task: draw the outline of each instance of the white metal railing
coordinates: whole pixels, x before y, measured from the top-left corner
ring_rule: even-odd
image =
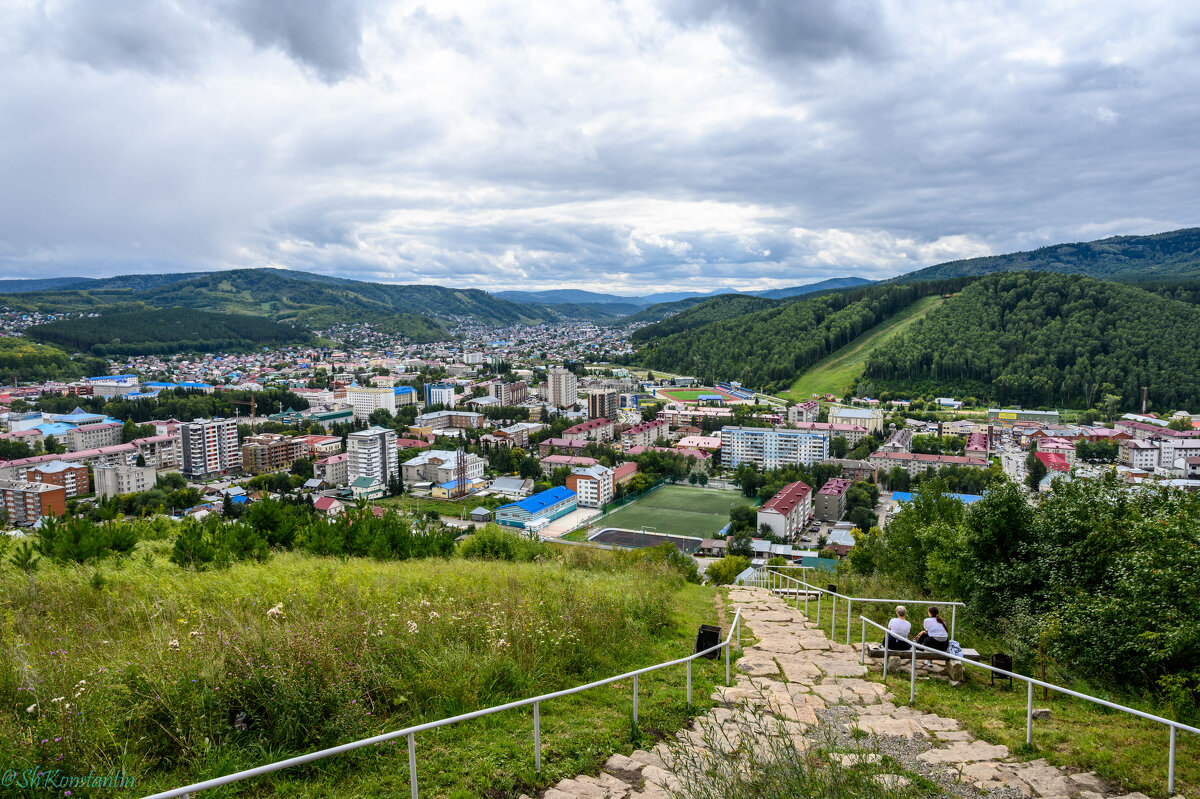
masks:
[[[411,796],[418,799],[415,740],[415,734],[511,709],[533,705],[533,741],[535,770],[540,773],[541,768],[540,737],[540,703],[628,679],[633,681],[633,721],[637,723],[638,705],[638,679],[640,675],[686,663],[686,701],[690,708],[692,697],[692,661],[721,649],[725,650],[726,687],[731,684],[730,653],[734,645],[741,652],[742,610],[738,608],[725,640],[709,648],[686,657],[657,664],[576,687],[511,702],[414,726],[283,760],[144,797],[144,799],[171,799],[175,797],[188,798],[190,794],[219,787],[368,746],[405,737],[407,741]]]
[[[910,650],[895,650],[898,657],[904,651],[910,652],[910,705],[914,704],[915,696],[917,650],[938,654],[966,665],[977,667],[1004,677],[1025,681],[1027,685],[1026,744],[1032,745],[1033,699],[1033,689],[1035,685],[1168,726],[1170,730],[1168,764],[1168,795],[1174,794],[1175,787],[1176,745],[1177,730],[1184,730],[1200,736],[1200,729],[1178,722],[1075,691],[1024,675],[953,655],[910,641]],[[888,660],[891,651],[888,647],[887,628],[861,615],[862,637],[860,663],[865,663],[867,647],[866,632],[868,624],[884,633],[885,650],[883,678],[886,682]]]
[[[804,593],[806,617],[808,615],[810,594],[815,591],[817,595],[817,618],[819,623],[822,611],[821,606],[822,598],[827,594],[831,597],[832,605],[830,639],[836,641],[837,607],[838,598],[845,600],[847,605],[846,618],[846,645],[850,644],[851,638],[852,609],[855,602],[869,604],[894,604],[935,605],[951,607],[950,638],[955,636],[957,607],[965,607],[965,603],[954,601],[941,601],[925,599],[899,599],[850,596],[815,586],[779,571],[780,567],[762,567],[752,579],[754,585],[767,588],[775,592],[796,592],[796,607],[799,608],[799,594]]]

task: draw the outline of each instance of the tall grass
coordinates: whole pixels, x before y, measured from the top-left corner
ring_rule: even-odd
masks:
[[[265,753],[292,754],[587,681],[655,661],[664,641],[677,641],[675,605],[684,582],[665,567],[617,568],[613,559],[560,557],[541,563],[478,562],[459,559],[386,562],[279,553],[266,563],[242,563],[225,570],[195,573],[169,564],[162,555],[166,545],[144,543],[139,555],[89,566],[44,564],[30,575],[6,565],[0,569],[0,762],[28,767],[52,765],[72,774],[120,768],[146,782],[170,773],[175,781],[217,774],[237,763],[265,762]]]

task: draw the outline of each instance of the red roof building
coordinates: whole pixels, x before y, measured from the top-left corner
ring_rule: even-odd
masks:
[[[775,535],[785,540],[792,540],[797,537],[812,514],[812,488],[801,481],[796,481],[785,486],[768,501],[758,509],[757,522],[760,532],[764,525],[770,528]]]

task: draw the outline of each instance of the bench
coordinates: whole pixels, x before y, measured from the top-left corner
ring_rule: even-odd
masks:
[[[917,660],[948,661],[955,660],[945,653],[921,650],[917,650]],[[869,644],[867,653],[870,658],[884,658],[884,648],[882,644]],[[962,659],[979,662],[981,657],[977,650],[969,648],[962,648]],[[910,650],[889,650],[889,654],[893,657],[911,658]]]

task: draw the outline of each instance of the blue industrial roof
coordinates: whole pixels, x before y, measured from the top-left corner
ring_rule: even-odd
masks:
[[[53,435],[60,436],[64,434],[68,431],[75,428],[77,425],[59,422],[53,423],[44,423],[33,428],[42,432],[43,436]]]
[[[162,389],[165,388],[174,388],[177,384],[168,382],[154,381],[141,384],[144,387],[150,387]]]
[[[394,394],[397,395],[415,393],[415,388],[408,386],[398,386],[394,388]]]
[[[519,501],[501,506],[497,509],[517,507],[529,513],[536,513],[546,508],[557,504],[565,500],[576,497],[576,493],[563,486],[558,486],[531,496]]]
[[[945,494],[947,496],[958,499],[965,504],[969,504],[982,499],[982,495],[956,494]],[[904,502],[906,503],[912,501],[914,494],[910,492],[893,492],[892,496],[895,501]]]
[[[210,384],[199,382],[183,382],[179,384],[180,387],[189,388],[209,388],[214,387]]]

